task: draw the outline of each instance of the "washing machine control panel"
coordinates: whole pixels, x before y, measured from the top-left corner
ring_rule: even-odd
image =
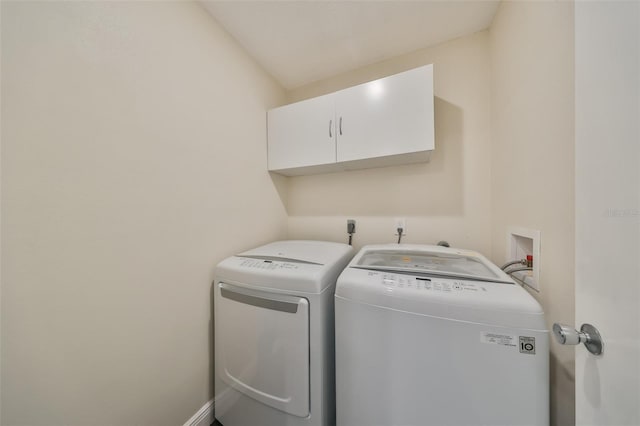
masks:
[[[421,291],[429,291],[450,293],[463,292],[487,292],[486,286],[481,283],[452,279],[446,279],[434,277],[422,277],[403,274],[398,274],[370,271],[369,276],[386,287],[400,289],[409,289]]]

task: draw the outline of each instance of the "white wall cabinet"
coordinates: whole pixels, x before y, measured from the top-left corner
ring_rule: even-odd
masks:
[[[427,161],[434,146],[433,65],[428,65],[333,93],[273,109],[268,112],[268,170],[287,175],[299,175],[420,162]]]

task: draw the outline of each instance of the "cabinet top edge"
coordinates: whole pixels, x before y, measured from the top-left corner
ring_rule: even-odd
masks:
[[[427,71],[427,77],[433,78],[433,72],[434,64],[427,64],[405,70],[400,72],[369,80],[350,86],[328,92],[328,93],[303,99],[297,101],[284,104],[283,105],[271,108],[268,111],[276,110],[280,108],[283,108],[302,103],[311,99],[317,99],[332,96],[340,92],[372,83],[372,82],[379,81],[396,77],[401,77],[412,73],[416,73],[422,71]]]

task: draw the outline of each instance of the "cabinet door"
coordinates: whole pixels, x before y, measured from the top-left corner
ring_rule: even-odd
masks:
[[[335,163],[336,159],[335,108],[333,95],[323,96],[273,109],[268,112],[268,170],[278,170],[331,163]]]
[[[340,162],[434,150],[433,66],[429,65],[336,92],[336,114],[338,139],[337,144],[337,161]]]

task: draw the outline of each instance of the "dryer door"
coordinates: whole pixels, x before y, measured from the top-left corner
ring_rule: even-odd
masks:
[[[224,283],[218,283],[216,289],[216,319],[215,328],[216,350],[216,365],[218,376],[235,389],[263,403],[295,416],[306,417],[309,413],[309,305],[307,299],[298,297],[258,291]]]

